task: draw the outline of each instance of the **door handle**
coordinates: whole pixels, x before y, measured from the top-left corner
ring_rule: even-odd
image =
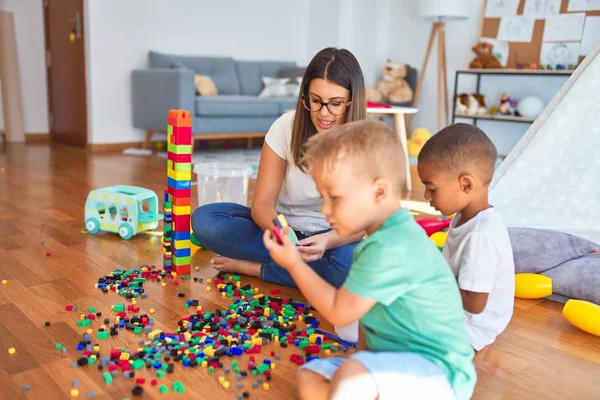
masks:
[[[75,18],[71,18],[67,21],[74,24],[75,22],[75,27],[74,31],[76,39],[80,39],[82,37],[81,22],[81,17],[79,12],[78,10],[75,14]]]

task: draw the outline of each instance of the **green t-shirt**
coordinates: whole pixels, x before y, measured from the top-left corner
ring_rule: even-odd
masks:
[[[368,349],[373,352],[392,351],[417,353],[429,359],[445,371],[452,386],[459,399],[471,398],[476,381],[476,372],[472,361],[474,353],[469,341],[460,294],[455,278],[440,252],[406,209],[400,209],[383,222],[381,227],[356,247],[352,266],[344,285],[347,290],[359,296],[374,300],[378,303],[360,319],[360,324],[365,334]]]

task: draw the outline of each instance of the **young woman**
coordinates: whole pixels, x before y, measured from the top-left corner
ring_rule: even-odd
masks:
[[[251,208],[233,203],[215,203],[202,206],[193,212],[192,221],[194,234],[204,247],[218,254],[211,259],[212,266],[219,270],[257,276],[264,280],[287,286],[295,286],[290,274],[271,259],[262,239],[264,230],[273,228],[273,220],[279,213],[283,214],[299,239],[299,249],[304,260],[325,280],[338,288],[344,282],[352,261],[352,251],[362,236],[341,237],[334,232],[320,211],[322,201],[312,178],[306,174],[302,165],[303,147],[308,138],[316,134],[324,134],[337,125],[366,118],[365,88],[362,70],[357,59],[346,49],[326,48],[317,53],[307,67],[301,85],[301,95],[298,100],[295,112],[286,113],[273,123],[266,136],[261,156],[253,200]]]

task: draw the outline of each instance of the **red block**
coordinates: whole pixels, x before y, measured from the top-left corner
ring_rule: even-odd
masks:
[[[140,384],[140,385],[145,383],[145,378],[139,377],[140,378],[136,378],[136,384]]]
[[[176,231],[179,232],[189,232],[190,229],[191,217],[188,213],[188,215],[183,215],[181,216],[177,215],[173,215],[172,219],[175,224]]]
[[[187,127],[179,126],[172,126],[172,143],[176,145],[192,145],[192,131],[191,126]]]
[[[270,289],[270,294],[279,294],[283,291],[280,289],[272,289],[271,291]]]
[[[95,320],[96,318],[95,314],[88,314],[87,317],[87,319],[91,320]]]
[[[66,307],[65,305],[65,310],[68,311],[72,311],[74,307],[73,305],[67,305]]]
[[[181,275],[189,275],[191,270],[191,265],[187,264],[189,265],[177,266],[173,266],[174,271],[178,274]]]
[[[118,366],[115,364],[109,364],[108,366],[108,370],[111,372],[118,369]]]
[[[110,358],[119,358],[122,352],[120,349],[111,349],[110,354]]]
[[[191,154],[181,154],[177,155],[170,152],[168,154],[168,160],[170,160],[174,162],[189,163],[193,160]]]
[[[320,352],[320,346],[316,345],[312,345],[305,347],[305,349],[304,349],[307,354],[316,354]]]
[[[179,198],[191,198],[191,189],[175,189],[171,187],[168,187],[169,193],[174,198],[172,199]]]

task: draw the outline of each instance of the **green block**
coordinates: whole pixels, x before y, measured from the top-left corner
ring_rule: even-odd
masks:
[[[142,326],[138,326],[134,328],[134,334],[142,334],[143,328]]]
[[[192,146],[190,145],[177,145],[169,143],[167,151],[178,155],[185,154],[191,154],[192,152]]]
[[[160,378],[164,377],[165,376],[165,372],[161,370],[159,370],[156,372],[156,376]]]
[[[135,371],[136,370],[143,368],[145,365],[144,361],[141,359],[137,359],[133,362],[132,367]]]
[[[235,282],[241,281],[241,277],[237,275],[234,275],[232,279],[234,283]]]
[[[77,326],[82,327],[86,327],[92,324],[92,320],[86,319],[82,320],[80,320],[77,322]]]
[[[57,350],[61,350],[63,346],[61,343],[56,343],[55,347]]]
[[[113,380],[111,374],[107,371],[103,373],[103,377],[106,384],[108,385],[112,384]]]
[[[93,356],[88,359],[88,365],[94,365],[97,360],[97,358]]]
[[[163,394],[164,394],[168,392],[168,388],[164,385],[160,385],[159,388],[159,392]]]
[[[100,339],[105,340],[109,339],[109,332],[105,331],[99,331],[97,334],[97,338]]]
[[[214,367],[210,366],[208,369],[208,373],[211,374],[214,372]]]
[[[264,372],[270,369],[270,366],[266,364],[262,364],[255,368],[260,374],[264,374]]]
[[[125,305],[123,304],[117,304],[113,305],[113,311],[118,312],[124,311],[125,309]]]
[[[90,313],[92,313],[96,312],[96,308],[94,307],[90,307],[89,310]]]
[[[177,257],[173,255],[172,258],[172,265],[177,266],[187,265],[191,264],[191,258],[190,256],[182,257]]]

